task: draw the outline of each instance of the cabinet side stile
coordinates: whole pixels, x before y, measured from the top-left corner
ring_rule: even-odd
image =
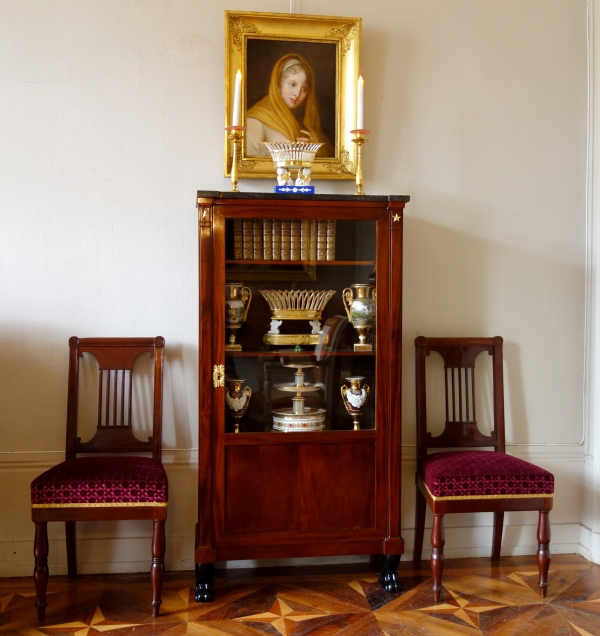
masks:
[[[225,489],[225,411],[225,315],[225,212],[229,206],[225,203],[215,205],[212,221],[212,259],[211,264],[212,286],[210,303],[212,307],[212,365],[221,365],[222,376],[220,386],[212,388],[212,407],[210,415],[212,458],[212,533],[213,544],[217,549],[224,532]]]
[[[213,199],[205,198],[198,198],[199,262],[199,365],[198,374],[199,426],[198,521],[196,535],[195,563],[199,564],[204,563],[213,563],[216,559],[212,523],[212,495],[213,485],[212,481],[213,469],[211,419],[213,395],[212,383],[213,365],[212,343],[213,339],[212,302],[213,222]]]
[[[388,378],[390,370],[390,356],[393,357],[393,352],[390,347],[390,339],[391,327],[389,313],[389,307],[391,302],[390,293],[389,265],[390,261],[390,230],[386,207],[379,205],[377,209],[376,252],[376,275],[377,303],[375,336],[376,374],[377,385],[376,394],[376,431],[377,435],[376,458],[377,509],[380,516],[377,524],[383,534],[383,542],[382,553],[386,553],[386,547],[389,536],[389,508],[388,504],[390,492],[390,430],[393,426],[390,420],[391,402],[396,398],[390,390],[391,385]]]
[[[402,389],[401,364],[402,356],[402,297],[403,215],[404,202],[391,201],[388,207],[388,214],[390,231],[389,242],[390,265],[389,270],[389,339],[391,355],[389,379],[390,404],[389,417],[389,460],[388,483],[389,492],[388,533],[388,554],[402,554],[404,550],[404,543],[401,537],[401,435]]]

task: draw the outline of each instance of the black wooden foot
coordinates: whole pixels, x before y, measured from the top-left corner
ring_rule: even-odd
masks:
[[[214,563],[209,563],[207,564],[196,564],[195,567],[196,580],[195,593],[195,601],[198,603],[208,603],[214,600]]]
[[[378,581],[385,592],[392,593],[398,593],[402,591],[402,587],[397,574],[397,570],[400,560],[400,555],[384,555],[382,559],[378,573]]]

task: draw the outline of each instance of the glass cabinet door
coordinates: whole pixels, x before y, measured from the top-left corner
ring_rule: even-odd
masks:
[[[377,386],[376,368],[377,348],[376,289],[377,221],[369,219],[342,219],[338,218],[306,218],[265,216],[249,218],[229,217],[224,219],[225,235],[225,387],[224,420],[226,434],[268,433],[272,434],[375,429]]]

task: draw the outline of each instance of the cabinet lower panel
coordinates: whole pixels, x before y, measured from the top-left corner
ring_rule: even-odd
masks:
[[[273,545],[241,545],[223,546],[216,549],[216,561],[259,559],[275,559],[290,558],[376,554],[386,554],[385,541],[381,540],[364,540],[362,541],[327,541]],[[195,562],[204,562],[201,558]]]
[[[229,446],[225,448],[225,485],[224,536],[263,533],[292,532],[321,532],[347,530],[372,529],[376,526],[375,467],[375,441],[366,441],[362,443],[350,443]]]

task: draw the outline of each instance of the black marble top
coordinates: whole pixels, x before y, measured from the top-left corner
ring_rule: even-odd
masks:
[[[320,194],[309,195],[251,192],[234,192],[206,191],[200,190],[196,193],[198,198],[211,198],[218,199],[220,198],[248,200],[302,200],[325,201],[371,201],[375,202],[390,201],[408,202],[411,197],[404,195],[354,195]]]

